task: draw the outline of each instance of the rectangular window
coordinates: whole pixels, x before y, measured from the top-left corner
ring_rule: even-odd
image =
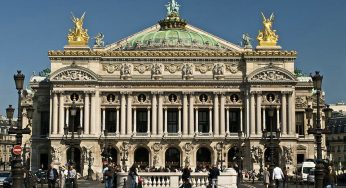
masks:
[[[268,116],[270,115],[269,110],[271,109],[266,109],[265,112],[266,121],[265,119],[266,125],[266,130],[269,132],[275,132],[277,129],[277,110],[274,108],[272,112],[273,112],[272,117]]]
[[[296,112],[296,134],[297,132],[300,136],[305,135],[304,126],[304,112]]]
[[[69,126],[69,132],[77,132],[78,128],[81,125],[80,122],[81,124],[80,119],[80,108],[76,108],[76,115],[74,116],[71,115],[71,109],[70,107],[69,114],[69,123],[68,128]]]
[[[205,133],[209,133],[209,109],[198,109],[198,132]]]
[[[49,133],[49,112],[47,111],[42,111],[40,115],[41,115],[40,120],[40,135],[48,135]]]
[[[176,109],[168,109],[167,112],[167,125],[168,133],[178,133],[178,110]]]
[[[136,114],[137,118],[136,116],[136,132],[141,133],[146,133],[148,131],[148,127],[147,126],[148,120],[147,109],[137,109]]]
[[[108,132],[113,133],[117,132],[116,131],[116,127],[117,119],[116,109],[106,109],[105,112],[105,128]]]
[[[231,133],[235,133],[239,131],[240,129],[240,109],[230,109],[229,112],[229,127],[230,125],[229,129]]]

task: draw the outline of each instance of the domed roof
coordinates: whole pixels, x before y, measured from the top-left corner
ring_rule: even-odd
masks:
[[[211,50],[220,49],[220,45],[213,38],[197,32],[188,30],[184,28],[172,28],[170,29],[154,31],[142,34],[135,37],[130,40],[125,47],[124,50],[156,50],[160,49],[163,50],[167,49],[184,50],[188,49],[191,50],[204,50],[209,49]]]
[[[130,39],[124,47],[123,50],[175,50],[217,50],[221,48],[217,41],[210,37],[201,33],[186,29],[187,22],[183,19],[180,18],[179,12],[180,6],[175,0],[171,0],[171,2],[166,6],[168,11],[165,19],[159,21],[160,29],[158,30],[140,34]]]

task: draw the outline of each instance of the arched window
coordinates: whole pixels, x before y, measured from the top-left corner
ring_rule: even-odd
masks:
[[[211,164],[211,154],[210,150],[204,147],[203,147],[199,149],[198,149],[196,154],[197,158],[196,156],[197,162],[196,160],[197,167],[209,166],[210,168]]]
[[[145,148],[141,148],[143,147],[136,149],[134,153],[134,163],[139,166],[140,166],[141,169],[144,169],[149,166],[149,151]]]
[[[170,168],[172,170],[177,169],[181,167],[180,162],[180,151],[178,149],[174,148],[170,148],[166,150],[165,157],[165,166],[166,168]]]

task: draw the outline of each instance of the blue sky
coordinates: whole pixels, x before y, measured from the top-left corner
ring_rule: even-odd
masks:
[[[295,66],[307,74],[319,69],[324,77],[323,87],[327,95],[327,103],[333,103],[346,100],[345,74],[346,66],[346,36],[346,0],[288,0],[284,1],[272,0],[177,0],[181,5],[181,15],[191,24],[233,43],[240,43],[242,33],[247,32],[255,39],[262,26],[261,10],[268,16],[271,12],[275,12],[275,21],[273,26],[279,35],[279,44],[286,50],[295,50],[299,53]],[[105,36],[105,42],[109,44],[141,30],[154,24],[159,20],[165,17],[167,0],[104,0],[100,1],[90,0],[32,0],[28,1],[20,0],[2,0],[0,11],[0,114],[5,115],[5,108],[10,104],[17,105],[17,98],[13,78],[17,69],[22,69],[26,77],[26,85],[33,72],[38,72],[50,66],[47,54],[48,50],[62,50],[66,42],[67,30],[72,27],[71,19],[71,11],[78,17],[86,10],[86,18],[84,24],[90,36],[94,36],[99,32],[103,32]],[[93,41],[89,41],[91,46]]]

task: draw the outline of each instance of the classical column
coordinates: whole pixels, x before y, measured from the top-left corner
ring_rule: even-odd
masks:
[[[65,120],[64,115],[64,97],[63,92],[60,92],[59,103],[59,133],[60,135],[64,134],[64,118]]]
[[[151,130],[150,127],[151,123],[150,118],[151,116],[150,111],[151,113],[150,108],[149,106],[147,109],[147,134],[149,135]]]
[[[102,131],[106,130],[105,122],[106,118],[106,109],[104,108],[102,108]]]
[[[249,91],[245,91],[246,112],[245,111],[246,115],[246,136],[249,136],[250,134],[250,102],[249,97],[250,93]]]
[[[218,93],[214,92],[214,116],[213,120],[214,124],[214,136],[218,136],[219,134],[219,110],[218,105],[219,107]]]
[[[119,119],[120,121],[119,116],[119,107],[117,107],[116,110],[116,135],[119,135]]]
[[[289,121],[290,120],[289,124],[290,123],[288,127],[289,127],[289,134],[290,136],[294,136],[296,135],[295,126],[296,126],[295,123],[295,93],[291,91],[291,92],[288,93],[288,105],[290,110],[287,112],[289,112],[288,117]]]
[[[152,93],[152,129],[151,134],[153,135],[157,135],[157,98],[155,93]]]
[[[227,106],[226,111],[226,133],[229,134],[230,132],[229,125],[230,127],[229,120],[229,109]]]
[[[126,101],[125,94],[123,93],[121,93],[121,109],[120,114],[121,112],[121,119],[120,117],[121,123],[120,135],[124,135],[126,134],[125,129],[126,131],[126,116],[125,118],[126,114]]]
[[[213,122],[212,113],[212,109],[210,106],[209,111],[209,133],[211,136],[213,132],[213,128],[212,127],[213,123],[211,122]]]
[[[250,101],[250,117],[251,115],[250,120],[250,124],[251,128],[250,129],[251,133],[249,134],[254,135],[255,135],[256,131],[255,133],[255,117],[256,119],[255,110],[255,101],[254,92],[251,92]]]
[[[90,113],[90,105],[89,101],[90,103],[89,93],[85,92],[84,95],[85,93],[84,109],[85,109],[84,124],[84,134],[90,134],[89,132],[90,128],[89,130],[90,123],[89,121],[90,119],[89,115]]]
[[[281,101],[282,105],[281,110],[282,108],[281,112],[283,113],[281,114],[282,120],[282,134],[285,135],[287,134],[287,118],[286,120],[287,113],[286,108],[287,110],[286,101],[287,100],[286,97],[287,92],[282,92],[282,97]]]
[[[56,91],[55,92],[53,91],[54,92],[53,95],[53,125],[52,134],[55,134],[53,135],[57,134],[58,126],[58,99]]]
[[[263,126],[263,130],[266,129],[266,112],[265,114],[266,110],[263,106],[262,110],[262,114]]]
[[[262,92],[258,91],[256,92],[257,94],[257,100],[256,102],[257,108],[256,112],[257,110],[257,129],[256,133],[257,135],[261,135],[262,132],[261,131],[262,127],[261,129],[262,125],[261,127],[261,108],[262,96]]]
[[[80,127],[83,128],[83,108],[84,107],[80,106]],[[84,135],[84,130],[83,133]],[[78,125],[77,124],[77,126],[78,126]]]
[[[192,93],[190,93],[189,104],[189,135],[193,135],[194,133],[194,94]],[[197,129],[196,131],[198,131]]]
[[[178,133],[181,134],[181,107],[178,107]]]
[[[244,132],[243,131],[243,110],[244,109],[240,108],[240,131]]]
[[[65,118],[65,123],[68,127],[69,123],[69,107],[65,107],[65,114],[66,120]]]
[[[49,106],[50,111],[50,115],[49,118],[50,116],[49,123],[49,133],[47,134],[52,134],[53,132],[53,113],[54,115],[53,110],[53,98],[54,94],[52,90],[50,93],[50,108]]]
[[[276,109],[277,111],[277,115],[276,113],[277,117],[277,129],[280,129],[281,131],[280,124],[280,107],[276,107],[278,108]]]
[[[100,92],[97,87],[97,90],[95,92],[95,109],[96,107],[95,112],[96,112],[95,117],[95,133],[96,135],[100,135],[101,133],[101,114],[100,116],[101,112],[101,103]]]
[[[195,107],[195,119],[196,117],[195,124],[195,133],[198,133],[199,131],[198,125],[199,127],[198,122],[198,109],[199,108]]]
[[[127,122],[127,135],[129,135],[127,136],[132,135],[132,97],[130,92],[127,96],[127,120],[126,118]]]
[[[96,128],[95,130],[96,126],[96,99],[95,92],[92,92],[91,95],[91,112],[90,116],[91,114],[90,123],[90,134],[93,134],[91,135],[95,134]]]
[[[137,116],[136,109],[134,106],[133,111],[133,133],[135,134],[137,131]]]
[[[187,95],[186,93],[182,93],[183,95],[183,133],[184,137],[186,135],[188,135],[188,102]]]
[[[222,92],[220,95],[220,133],[221,135],[225,135],[225,96]]]
[[[158,108],[158,133],[161,137],[163,134],[163,98],[162,94],[164,93],[159,93]]]
[[[167,107],[165,107],[164,110],[164,118],[165,116],[164,127],[165,127],[164,130],[165,135],[167,135],[168,131],[168,127],[167,114]]]

